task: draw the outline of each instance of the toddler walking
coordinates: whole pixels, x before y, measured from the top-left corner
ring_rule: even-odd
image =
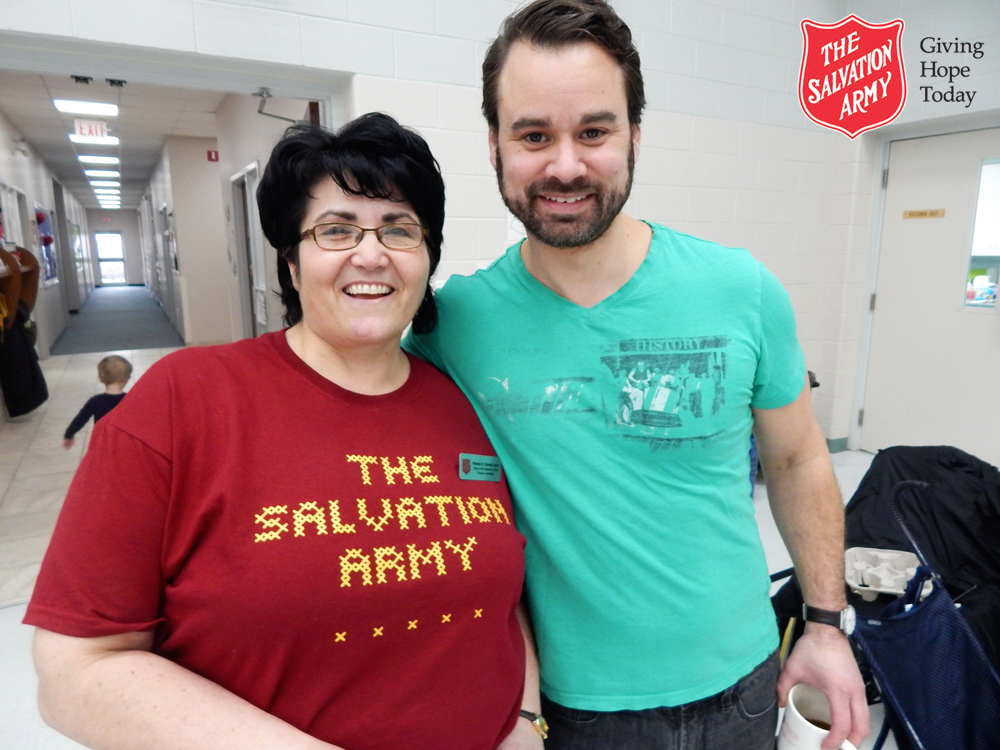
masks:
[[[132,374],[132,364],[126,359],[117,355],[111,355],[102,359],[98,364],[98,378],[105,386],[105,392],[91,397],[72,421],[64,434],[63,447],[69,450],[74,444],[74,436],[93,416],[95,423],[117,406],[125,396],[124,389]]]

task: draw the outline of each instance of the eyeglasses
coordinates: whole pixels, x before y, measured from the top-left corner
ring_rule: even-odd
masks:
[[[340,251],[352,249],[358,246],[367,232],[374,232],[379,242],[388,249],[401,250],[419,248],[427,234],[427,230],[419,224],[411,223],[393,223],[374,228],[367,228],[345,223],[323,223],[301,233],[300,239],[312,238],[321,249]]]

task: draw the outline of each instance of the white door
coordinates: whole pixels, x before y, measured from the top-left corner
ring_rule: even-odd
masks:
[[[231,178],[236,250],[236,265],[240,286],[240,299],[245,337],[255,337],[268,330],[267,292],[264,241],[257,212],[255,197],[258,180],[258,167],[254,162]]]
[[[861,449],[872,451],[895,445],[952,445],[997,466],[1000,459],[1000,308],[967,304],[973,231],[983,165],[1000,157],[1000,128],[895,142],[891,146],[872,333],[860,442]],[[1000,199],[995,206],[979,206],[980,215],[1000,213]]]

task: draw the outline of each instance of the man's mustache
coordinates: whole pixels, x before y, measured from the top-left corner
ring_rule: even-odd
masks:
[[[578,194],[582,192],[593,190],[593,185],[590,180],[584,177],[579,177],[569,183],[566,183],[554,178],[550,178],[541,182],[535,183],[528,188],[527,193],[530,197],[536,197],[541,194],[548,195],[563,195]]]

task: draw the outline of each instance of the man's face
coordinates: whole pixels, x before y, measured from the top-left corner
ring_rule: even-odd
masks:
[[[571,248],[590,244],[602,236],[620,212],[630,192],[640,131],[629,126],[623,73],[615,60],[596,44],[582,43],[544,50],[520,42],[512,47],[498,80],[498,130],[490,132],[491,161],[496,169],[500,191],[507,208],[524,224],[529,235],[552,247]]]

